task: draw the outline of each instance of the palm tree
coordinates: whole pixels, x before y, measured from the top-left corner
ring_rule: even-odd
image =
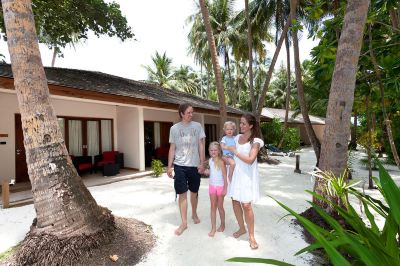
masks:
[[[151,57],[153,64],[153,66],[144,66],[148,73],[148,80],[151,82],[155,83],[160,86],[166,88],[171,88],[171,81],[173,78],[173,76],[172,59],[168,57],[167,56],[165,51],[162,56],[157,50],[155,54],[155,55]]]
[[[320,165],[319,164],[319,156],[320,158],[321,145],[312,127],[308,112],[304,95],[304,88],[302,78],[301,67],[299,53],[299,49],[297,31],[296,25],[292,30],[292,36],[294,53],[295,69],[296,77],[297,93],[299,104],[303,118],[306,132],[315,152],[316,160],[316,166]],[[291,5],[295,6],[294,5],[293,0],[291,0]],[[294,6],[293,9],[297,9]]]
[[[348,146],[348,140],[350,133],[350,120],[354,97],[356,74],[363,36],[363,31],[368,11],[369,0],[349,0],[347,6],[337,52],[335,67],[332,79],[325,130],[321,150],[320,162],[319,166],[322,171],[328,170],[333,172],[337,176],[343,173],[347,166]],[[314,187],[314,192],[329,198],[324,188],[325,184],[321,178],[317,178]],[[313,201],[320,205],[325,205],[314,197]]]
[[[218,61],[217,53],[210,21],[209,13],[206,4],[205,0],[199,0],[200,2],[201,11],[207,35],[207,38],[213,66],[216,83],[217,90],[219,103],[220,107],[220,134],[222,137],[222,126],[226,120],[227,116],[226,106],[225,99],[224,90],[220,67]]]
[[[30,0],[2,0],[3,11],[15,88],[20,108],[29,177],[31,182],[36,218],[20,247],[17,254],[17,265],[23,265],[74,264],[82,252],[88,252],[100,243],[106,243],[114,228],[114,221],[110,211],[98,205],[78,175],[69,156],[53,109],[50,102],[49,91],[45,74],[40,55],[34,19]]]
[[[193,70],[190,66],[182,65],[179,68],[173,72],[173,80],[171,81],[171,85],[172,89],[173,89],[185,92],[203,97],[201,93],[200,82],[200,78],[197,73],[193,71]]]

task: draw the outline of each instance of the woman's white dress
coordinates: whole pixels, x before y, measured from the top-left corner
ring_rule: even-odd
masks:
[[[243,203],[256,202],[259,198],[259,183],[258,166],[257,159],[251,164],[247,164],[235,156],[234,159],[236,164],[232,178],[232,182],[229,184],[228,191],[228,196],[235,200]],[[239,153],[244,154],[249,154],[251,149],[251,145],[249,141],[243,145],[238,142],[240,134],[235,137],[236,148]],[[264,141],[258,138],[254,138],[253,144],[258,143],[260,144],[260,148],[264,146]]]

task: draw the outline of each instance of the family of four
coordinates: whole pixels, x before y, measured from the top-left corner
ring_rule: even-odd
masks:
[[[254,216],[252,205],[259,197],[259,183],[257,157],[259,150],[264,144],[259,132],[259,126],[254,116],[250,114],[246,114],[241,117],[239,128],[241,133],[235,136],[236,126],[233,122],[229,121],[224,124],[225,135],[220,142],[212,142],[209,146],[209,170],[205,170],[205,134],[201,124],[193,121],[193,107],[186,103],[180,105],[178,111],[181,121],[171,127],[169,140],[170,144],[167,173],[170,178],[174,178],[174,188],[179,197],[178,202],[181,218],[181,224],[175,231],[175,235],[180,235],[187,229],[188,189],[190,193],[190,199],[192,210],[192,218],[195,224],[201,223],[197,214],[198,194],[201,174],[206,174],[210,176],[209,191],[211,206],[211,230],[208,236],[213,237],[217,231],[221,232],[225,230],[225,213],[223,205],[225,195],[231,198],[234,212],[239,228],[233,235],[236,239],[248,231],[250,247],[254,250],[258,248],[254,233]],[[217,230],[216,221],[217,209],[220,216],[221,224]],[[247,231],[245,225],[247,223]]]

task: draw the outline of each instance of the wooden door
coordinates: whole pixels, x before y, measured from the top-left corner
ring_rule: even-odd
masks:
[[[173,123],[171,122],[160,122],[160,145],[161,147],[169,145],[169,136],[170,128],[172,127]]]
[[[25,149],[23,141],[23,135],[21,119],[21,115],[19,114],[15,114],[15,165],[16,181],[17,183],[24,182],[29,182],[29,178],[26,160],[26,156]]]

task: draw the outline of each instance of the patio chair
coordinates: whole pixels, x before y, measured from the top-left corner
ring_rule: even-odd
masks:
[[[80,176],[84,173],[82,172],[88,172],[88,170],[91,174],[93,171],[93,169],[92,156],[71,156],[72,161],[77,171]]]
[[[118,151],[106,151],[99,155],[96,155],[94,159],[95,163],[95,172],[98,170],[102,170],[103,174],[108,176],[111,175],[115,175],[119,173],[120,168],[124,168],[124,164],[123,153],[119,153]]]

